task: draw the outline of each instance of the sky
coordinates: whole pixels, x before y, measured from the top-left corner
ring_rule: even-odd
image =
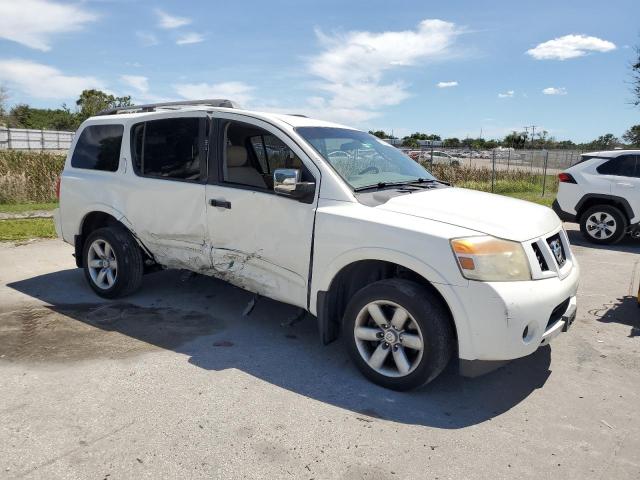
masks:
[[[630,126],[640,123],[640,108],[631,106],[630,65],[640,38],[640,0],[578,1],[377,1],[229,1],[103,0],[69,2],[61,0],[0,0],[0,84],[10,92],[9,104],[25,103],[42,108],[56,108],[64,103],[72,107],[82,89],[97,88],[116,95],[131,95],[136,103],[205,98],[229,98],[250,109],[303,114],[365,129],[384,130],[400,137],[416,131],[444,136],[498,138],[531,124],[555,137],[584,143],[608,132],[620,137]]]

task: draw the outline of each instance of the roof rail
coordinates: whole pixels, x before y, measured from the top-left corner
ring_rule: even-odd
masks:
[[[103,110],[97,113],[96,116],[112,115],[122,113],[149,112],[154,111],[158,108],[170,108],[168,109],[190,106],[204,106],[230,108],[239,108],[238,104],[228,99],[206,99],[204,100],[191,100],[168,102],[137,105],[116,107]]]

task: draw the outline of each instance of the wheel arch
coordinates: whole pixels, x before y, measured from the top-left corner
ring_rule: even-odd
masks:
[[[74,237],[74,245],[76,265],[81,268],[84,266],[83,258],[82,254],[86,238],[94,231],[99,228],[117,225],[122,227],[131,233],[146,255],[150,257],[150,253],[140,241],[130,227],[125,217],[119,212],[111,208],[98,208],[87,211],[80,222],[77,234]]]
[[[327,344],[339,338],[342,319],[348,302],[356,292],[370,284],[383,279],[398,278],[409,280],[419,284],[430,290],[436,297],[440,299],[448,315],[455,337],[456,347],[458,343],[458,330],[452,310],[444,296],[437,286],[441,276],[431,276],[425,275],[427,268],[419,269],[409,267],[409,262],[401,262],[376,258],[354,260],[341,266],[332,276],[325,289],[317,291],[316,302],[316,309],[320,336],[323,343]]]
[[[607,205],[615,207],[621,210],[626,217],[627,221],[630,222],[635,217],[634,212],[630,204],[627,199],[618,196],[605,194],[585,194],[576,205],[577,218],[579,221],[586,210],[597,205]]]

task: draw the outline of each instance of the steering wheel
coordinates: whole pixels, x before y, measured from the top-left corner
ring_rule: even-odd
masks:
[[[362,175],[368,173],[372,173],[377,174],[380,172],[377,166],[370,166],[357,173],[359,174],[357,175]]]

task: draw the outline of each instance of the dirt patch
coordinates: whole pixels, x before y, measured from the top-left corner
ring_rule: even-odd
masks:
[[[126,303],[104,304],[81,304],[31,307],[25,306],[9,311],[0,312],[0,361],[60,362],[94,358],[119,358],[138,354],[155,349],[175,349],[186,342],[199,336],[215,333],[221,329],[222,323],[208,315],[198,312],[156,307],[142,307]]]

